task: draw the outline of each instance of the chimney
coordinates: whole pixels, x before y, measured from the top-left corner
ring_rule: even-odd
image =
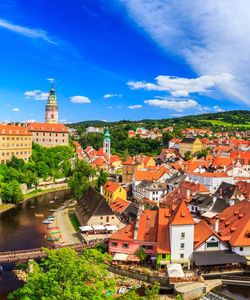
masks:
[[[217,234],[219,231],[219,220],[218,216],[216,216],[215,221],[214,229]]]
[[[190,190],[188,188],[186,191],[186,195],[187,201],[190,197]]]
[[[101,184],[100,190],[100,194],[103,195],[103,186]]]

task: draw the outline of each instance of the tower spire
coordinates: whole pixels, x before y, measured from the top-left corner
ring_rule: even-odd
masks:
[[[58,107],[57,100],[54,87],[54,81],[55,80],[51,81],[51,87],[48,98],[45,113],[45,123],[56,124],[58,123]]]
[[[109,128],[107,127],[105,127],[104,131],[104,135],[103,146],[104,154],[105,152],[110,160],[110,155],[111,141],[110,137]]]

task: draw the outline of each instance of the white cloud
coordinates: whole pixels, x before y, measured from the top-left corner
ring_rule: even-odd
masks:
[[[167,52],[183,58],[190,67],[199,75],[232,74],[233,78],[232,82],[226,82],[220,85],[220,92],[232,101],[239,101],[249,104],[250,84],[249,59],[250,55],[250,1],[246,0],[237,1],[233,0],[211,0],[207,1],[193,0],[173,0],[169,1],[165,0],[120,0],[127,8],[130,16],[134,19],[136,23],[140,26]]]
[[[3,28],[16,33],[30,38],[37,39],[41,39],[51,44],[58,44],[50,38],[47,32],[41,29],[35,29],[27,27],[26,27],[12,23],[11,22],[0,18],[0,28]]]
[[[104,95],[103,98],[105,99],[114,98],[112,97],[117,97],[121,98],[122,96],[122,94],[116,94],[118,93],[111,94],[113,93],[108,93]]]
[[[28,99],[40,100],[45,101],[48,99],[49,93],[44,92],[40,90],[34,90],[32,91],[26,91],[24,94],[24,96]]]
[[[214,111],[217,112],[224,112],[225,110],[218,106],[213,106]]]
[[[165,99],[165,100],[156,99],[152,99],[150,100],[146,100],[143,102],[149,105],[158,107],[166,109],[174,110],[178,112],[182,112],[184,110],[196,107],[198,106],[198,103],[196,101],[189,99],[183,100],[177,101],[179,100],[169,100]]]
[[[193,93],[206,93],[211,89],[231,81],[233,77],[230,74],[225,73],[218,75],[205,75],[200,77],[194,78],[186,78],[176,77],[172,76],[160,75],[155,78],[156,83],[150,83],[139,81],[132,81],[128,82],[129,87],[133,89],[140,89],[160,91],[167,91],[172,95],[176,97],[186,97]]]
[[[127,107],[130,109],[138,109],[142,108],[142,105],[132,105]]]
[[[47,78],[47,79],[49,82],[54,83],[55,79],[53,78]]]
[[[114,107],[110,106],[107,106],[108,109],[112,109]]]
[[[84,104],[91,103],[91,101],[88,97],[84,96],[74,96],[70,98],[70,101],[73,103]]]
[[[12,108],[12,111],[15,112],[19,112],[21,110],[18,108]]]

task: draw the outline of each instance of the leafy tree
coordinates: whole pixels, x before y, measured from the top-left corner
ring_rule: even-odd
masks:
[[[195,154],[198,159],[202,158],[202,157],[206,158],[208,155],[208,150],[206,149],[202,149],[202,150],[198,152]]]
[[[160,284],[157,282],[156,281],[151,289],[149,289],[147,288],[145,292],[146,299],[149,300],[158,300],[160,299],[159,292]]]
[[[185,152],[184,156],[184,160],[187,161],[191,159],[192,159],[192,153],[190,151],[186,151],[188,152]]]
[[[89,180],[95,173],[94,169],[85,161],[81,160],[78,160],[76,164],[73,174],[69,179],[68,183],[73,193],[73,195],[77,200],[80,199],[87,189],[89,185]]]
[[[167,133],[163,133],[162,141],[163,141],[164,146],[168,145],[168,142],[172,139],[174,138],[174,134],[170,132],[165,132]]]
[[[108,175],[109,174],[105,173],[101,168],[99,176],[96,182],[96,187],[99,192],[102,185],[103,186],[107,181]]]
[[[147,255],[144,248],[140,247],[135,253],[136,257],[137,257],[141,260],[139,261],[145,261],[147,256]]]
[[[14,180],[7,183],[2,183],[1,186],[0,192],[0,196],[5,203],[17,203],[24,198],[23,197],[20,187],[20,185],[17,180]]]
[[[73,250],[68,248],[65,248],[57,250],[51,250],[45,249],[48,255],[48,257],[41,260],[41,263],[32,262],[33,266],[33,272],[29,274],[28,279],[24,286],[16,291],[9,295],[8,299],[13,300],[35,300],[39,299],[46,300],[78,300],[85,299],[94,300],[111,299],[111,297],[107,295],[107,292],[114,293],[115,288],[115,284],[114,280],[108,277],[108,266],[104,262],[110,259],[108,255],[102,253],[95,249],[85,250],[80,255]]]

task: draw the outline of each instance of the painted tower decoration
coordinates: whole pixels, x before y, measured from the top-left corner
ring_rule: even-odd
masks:
[[[45,123],[54,124],[58,124],[58,106],[56,97],[55,90],[52,82],[52,86],[50,90],[48,99],[45,112]]]
[[[103,148],[104,154],[105,152],[110,160],[110,154],[111,142],[110,135],[108,127],[106,127],[104,131],[104,132]]]

